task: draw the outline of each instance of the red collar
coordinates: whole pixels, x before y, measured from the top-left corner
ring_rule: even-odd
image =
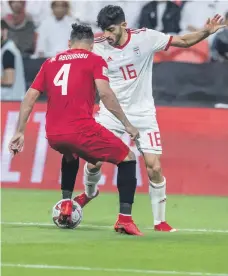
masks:
[[[120,45],[114,46],[115,48],[122,49],[127,46],[127,45],[130,41],[131,37],[131,34],[130,29],[127,29],[128,37],[126,41],[123,45]]]

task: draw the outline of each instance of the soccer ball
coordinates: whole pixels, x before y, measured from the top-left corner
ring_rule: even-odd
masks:
[[[59,220],[61,205],[62,202],[65,201],[66,201],[66,199],[62,199],[64,200],[61,200],[54,205],[52,212],[52,216],[53,222],[58,226],[56,227],[63,228],[73,229],[75,228],[79,225],[81,221],[83,216],[83,212],[82,209],[78,203],[74,201],[72,201],[73,203],[73,211],[71,215],[72,224],[64,225],[60,224],[58,220]],[[67,200],[69,200],[68,198]]]

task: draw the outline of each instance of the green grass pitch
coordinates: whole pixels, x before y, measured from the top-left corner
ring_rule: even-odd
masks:
[[[148,195],[136,195],[133,211],[133,216],[140,229],[145,233],[145,237],[136,237],[117,234],[113,230],[112,226],[115,222],[118,211],[118,194],[107,194],[101,193],[99,197],[85,207],[83,220],[79,228],[72,230],[62,230],[52,225],[51,216],[52,206],[59,200],[61,195],[59,191],[24,190],[2,189],[2,200],[1,204],[2,210],[1,238],[2,242],[2,276],[9,276],[21,275],[26,276],[78,276],[127,276],[138,275],[142,276],[151,275],[159,276],[172,275],[184,276],[188,275],[196,276],[206,275],[210,276],[219,275],[228,275],[228,199],[224,197],[169,196],[167,203],[167,220],[174,226],[180,230],[175,233],[158,233],[148,228],[152,226],[151,206]],[[36,222],[36,225],[20,224],[18,223]]]

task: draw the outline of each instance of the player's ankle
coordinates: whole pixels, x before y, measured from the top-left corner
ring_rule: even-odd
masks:
[[[128,203],[120,203],[120,211],[119,213],[127,216],[131,215],[132,211],[132,204]]]
[[[161,220],[154,220],[154,226],[161,224]]]
[[[95,188],[92,192],[86,189],[85,191],[85,195],[89,198],[92,198],[96,196],[98,191],[98,190],[97,186],[93,187]]]
[[[62,199],[71,199],[72,197],[73,192],[71,191],[66,190],[62,190]]]
[[[132,220],[132,215],[130,214],[131,215],[119,213],[118,218],[119,221],[122,222],[126,222],[124,223],[128,222],[131,222]]]

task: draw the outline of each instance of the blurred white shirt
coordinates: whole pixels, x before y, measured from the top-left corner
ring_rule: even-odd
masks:
[[[191,1],[186,3],[182,11],[181,22],[180,21],[181,28],[183,32],[187,32],[189,26],[192,26],[198,29],[203,28],[208,18],[212,18],[214,16],[218,13],[224,16],[225,14],[228,10],[228,1]]]
[[[182,11],[180,26],[182,30],[182,33],[189,33],[188,27],[191,26],[197,29],[199,29],[203,28],[208,18],[212,18],[218,13],[224,16],[225,14],[228,10],[228,1],[198,1],[194,0],[186,3]],[[213,40],[215,35],[214,34],[210,36],[209,35],[208,40],[209,44],[211,44]]]
[[[98,32],[102,31],[97,27],[97,16],[101,9],[108,5],[117,5],[122,7],[125,13],[127,23],[129,28],[137,28],[138,23],[138,19],[141,9],[147,2],[143,1],[126,1],[128,0],[122,1],[87,1],[83,0],[85,1],[71,1],[72,15],[76,18],[77,18],[82,22],[84,22],[92,24],[93,32]]]
[[[62,20],[56,20],[56,18],[52,15],[42,22],[39,28],[38,29],[38,35],[36,53],[44,53],[44,57],[50,57],[54,56],[59,52],[66,50],[68,47],[68,41],[70,37],[71,29],[71,24],[75,22],[74,18],[69,16],[65,16]]]

